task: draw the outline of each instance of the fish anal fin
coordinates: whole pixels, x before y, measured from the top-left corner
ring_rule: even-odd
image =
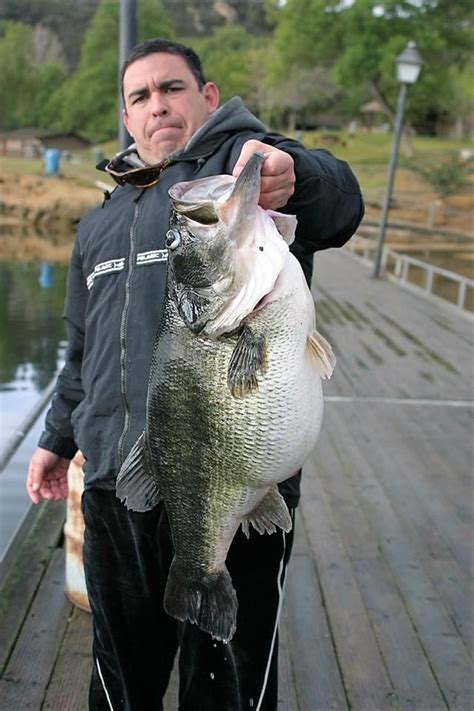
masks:
[[[252,510],[242,522],[242,529],[244,533],[248,538],[250,534],[249,528],[251,524],[260,534],[267,533],[274,533],[277,526],[288,533],[292,527],[292,520],[288,508],[284,499],[280,493],[277,486],[274,484],[256,508]]]
[[[227,377],[228,386],[231,392],[234,397],[242,397],[251,392],[258,389],[258,382],[257,375],[258,371],[265,373],[267,365],[267,353],[266,340],[264,335],[256,335],[248,326],[244,326],[240,334],[236,345],[232,353],[229,363]]]
[[[230,641],[235,634],[238,602],[231,578],[227,568],[208,574],[198,580],[193,580],[180,566],[175,558],[170,568],[164,596],[164,608],[168,614],[181,621],[188,621],[196,625],[202,630],[210,634],[214,639],[226,642]]]
[[[155,480],[146,473],[145,464],[145,433],[142,433],[123,463],[116,482],[116,494],[125,506],[132,511],[143,512],[152,509],[162,498]]]
[[[307,341],[308,347],[315,366],[318,372],[323,379],[328,379],[331,377],[336,364],[336,359],[332,348],[328,341],[317,331],[315,330],[308,336]]]

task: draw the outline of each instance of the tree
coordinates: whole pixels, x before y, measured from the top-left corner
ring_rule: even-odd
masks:
[[[35,89],[29,101],[29,125],[41,128],[60,128],[57,122],[61,109],[58,99],[60,89],[66,80],[66,74],[63,68],[56,62],[50,61],[41,65],[36,69],[35,76]]]
[[[0,128],[9,129],[30,125],[28,111],[28,101],[34,90],[34,83],[28,49],[31,45],[32,37],[32,29],[19,22],[3,21],[0,25],[0,104],[2,108],[0,115]]]
[[[444,112],[448,109],[450,99],[446,102],[443,97],[452,97],[450,67],[462,68],[469,60],[472,43],[472,13],[469,0],[386,0],[383,4],[370,0],[358,0],[349,5],[334,1],[314,0],[288,0],[285,6],[276,11],[276,1],[272,5],[273,17],[277,17],[275,41],[279,56],[274,68],[273,77],[280,76],[292,67],[321,65],[331,67],[338,84],[345,88],[360,87],[362,93],[366,85],[378,99],[392,121],[399,87],[395,74],[395,58],[404,48],[409,40],[415,40],[426,64],[419,80],[410,92],[409,116],[419,121],[428,113]],[[456,108],[451,104],[451,115],[455,115]]]
[[[207,79],[215,82],[220,89],[221,101],[225,101],[233,96],[238,95],[253,108],[258,92],[258,82],[262,79],[259,70],[262,58],[262,45],[267,45],[265,38],[252,36],[241,26],[235,25],[220,28],[216,30],[207,38],[197,39],[192,42],[192,46],[200,56]]]

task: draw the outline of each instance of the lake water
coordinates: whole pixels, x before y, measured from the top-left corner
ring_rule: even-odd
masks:
[[[0,375],[1,451],[6,441],[38,399],[55,374],[65,346],[65,331],[61,317],[63,308],[67,270],[67,266],[55,266],[45,263],[0,262]]]
[[[67,266],[55,266],[45,262],[27,263],[11,261],[0,261],[0,457],[4,455],[17,431],[22,428],[26,418],[41,399],[42,394],[55,375],[62,362],[66,342],[62,316],[67,270]],[[8,569],[9,560],[6,555],[11,542],[22,528],[22,522],[31,515],[31,506],[25,490],[25,481],[29,459],[35,448],[43,425],[41,416],[0,475],[0,566],[2,574]]]

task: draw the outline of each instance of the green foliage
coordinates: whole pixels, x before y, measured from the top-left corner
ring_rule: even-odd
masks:
[[[462,161],[457,153],[448,156],[447,158],[428,161],[414,161],[406,162],[407,166],[422,177],[424,181],[431,185],[441,198],[447,197],[459,193],[469,184],[467,179],[468,167],[465,161]]]
[[[216,83],[220,90],[222,102],[236,95],[240,96],[251,105],[256,103],[255,95],[258,78],[260,74],[259,69],[262,59],[262,49],[266,44],[265,39],[253,37],[242,27],[235,25],[220,28],[214,31],[209,37],[192,41],[193,47],[200,56],[207,79]]]
[[[28,49],[31,45],[32,29],[21,23],[7,21],[0,23],[0,105],[2,109],[0,113],[0,128],[7,129],[21,127],[28,125],[28,116],[27,111],[28,101],[34,88],[34,82],[31,64],[28,57]]]
[[[35,88],[30,100],[30,109],[28,119],[28,125],[43,128],[57,128],[57,120],[62,108],[59,99],[61,89],[66,79],[66,74],[63,68],[56,62],[47,62],[38,67],[35,73]]]
[[[277,13],[274,2],[272,6],[273,17],[278,16],[275,39],[278,55],[271,77],[275,83],[294,66],[312,67],[319,65],[332,67],[336,81],[344,90],[358,88],[362,104],[367,85],[374,95],[393,111],[399,87],[395,74],[395,59],[410,39],[415,41],[424,60],[424,67],[419,80],[410,90],[408,116],[421,122],[427,115],[446,114],[456,115],[456,107],[449,67],[462,71],[472,55],[472,5],[468,0],[386,0],[383,4],[370,0],[358,0],[349,6],[322,0],[289,0]]]
[[[182,41],[193,46],[201,56],[207,76],[219,85],[222,101],[239,94],[250,108],[274,125],[311,124],[312,117],[325,113],[345,118],[354,117],[362,104],[376,96],[389,114],[394,113],[399,87],[395,74],[395,59],[410,40],[415,40],[425,62],[419,81],[409,89],[406,118],[421,131],[468,117],[474,106],[472,47],[472,0],[357,0],[351,4],[331,0],[264,0],[267,27],[274,27],[273,35],[255,35],[238,25],[224,25],[206,37]],[[71,55],[66,47],[64,68],[54,61],[39,66],[31,59],[38,33],[20,22],[0,22],[0,128],[6,129],[32,125],[82,132],[97,142],[113,136],[117,133],[119,0],[100,0],[84,34],[82,29],[90,17],[97,0],[3,0],[10,17],[25,18],[25,22],[40,23],[76,45]],[[163,4],[172,0],[138,0],[138,41],[155,36],[172,38],[177,35]],[[254,0],[247,0],[239,5],[239,17],[245,22],[256,13]],[[80,58],[77,62],[80,41]]]

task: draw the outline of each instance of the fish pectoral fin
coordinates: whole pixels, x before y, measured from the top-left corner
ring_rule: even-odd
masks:
[[[236,345],[231,356],[228,368],[227,379],[229,389],[234,397],[241,397],[253,391],[258,389],[257,371],[265,372],[267,364],[267,353],[266,340],[264,335],[256,335],[248,326],[244,326],[240,334]]]
[[[318,331],[314,330],[307,338],[308,347],[316,368],[323,379],[329,379],[332,375],[336,363],[336,359],[332,347],[328,342]]]
[[[129,453],[124,462],[117,478],[116,487],[116,494],[129,510],[140,512],[148,511],[154,507],[162,498],[155,480],[146,473],[144,464],[145,456],[145,433],[143,432]]]
[[[284,499],[280,493],[277,486],[274,484],[256,508],[252,510],[242,522],[242,529],[244,533],[248,538],[250,534],[249,528],[250,524],[261,534],[266,533],[270,534],[275,532],[277,526],[287,532],[291,531],[292,525],[292,520],[288,508]]]

